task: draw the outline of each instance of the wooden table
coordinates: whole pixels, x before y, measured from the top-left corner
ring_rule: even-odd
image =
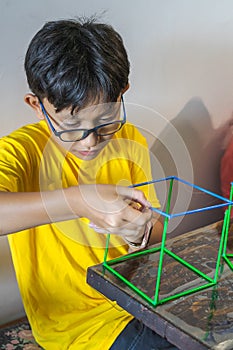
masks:
[[[155,307],[151,305],[122,281],[105,268],[102,264],[90,267],[87,274],[87,282],[93,287],[108,298],[115,301],[123,308],[142,322],[182,350],[223,349],[228,350],[233,348],[233,272],[226,263],[222,261],[218,283],[213,286],[188,295],[177,298]],[[216,223],[172,239],[167,240],[166,247],[173,252],[210,276],[214,274],[221,229],[220,224]],[[159,257],[159,252],[155,252],[115,264],[114,268],[132,283],[149,296],[153,296],[156,282],[156,275]],[[162,297],[194,287],[203,283],[203,279],[198,276],[192,271],[169,256],[164,257],[160,292]]]

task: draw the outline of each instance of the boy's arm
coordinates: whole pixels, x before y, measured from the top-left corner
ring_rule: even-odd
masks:
[[[131,188],[111,185],[81,185],[76,187],[72,187],[60,190],[44,192],[31,192],[27,193],[21,192],[0,192],[0,235],[4,235],[24,230],[33,227],[60,221],[72,220],[82,217],[87,217],[96,225],[111,233],[119,234],[129,239],[140,237],[140,232],[145,225],[150,219],[152,214],[148,208],[149,204],[142,192]],[[143,213],[138,211],[128,204],[129,200],[137,202],[146,208]]]
[[[162,220],[159,216],[154,213],[153,214],[151,221],[153,226],[152,229],[150,237],[148,244],[150,245],[155,244],[161,242],[162,239],[163,229],[164,228]]]
[[[143,249],[148,246],[158,243],[160,243],[162,239],[163,229],[163,225],[162,221],[160,217],[154,213],[153,214],[151,220],[147,222],[147,223],[143,228],[141,231],[141,237],[139,241],[129,241],[127,242],[129,246],[129,250],[127,251],[132,252],[141,249]]]

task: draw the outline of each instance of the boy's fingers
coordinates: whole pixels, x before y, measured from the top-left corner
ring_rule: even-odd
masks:
[[[143,226],[150,220],[151,220],[153,214],[151,210],[150,209],[145,207],[142,211],[134,208],[133,206],[129,205],[126,212],[125,211],[125,216],[124,220],[128,222],[128,226],[133,228],[134,227],[130,225],[133,225],[137,227],[139,226]]]
[[[138,203],[145,207],[151,207],[151,203],[147,200],[143,192],[139,190],[133,188],[120,186],[117,186],[116,189],[118,194],[125,197],[126,198]]]

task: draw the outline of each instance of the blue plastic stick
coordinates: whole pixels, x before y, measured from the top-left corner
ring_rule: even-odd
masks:
[[[217,194],[211,191],[205,189],[201,187],[191,183],[185,180],[179,178],[175,176],[171,176],[163,178],[157,180],[153,180],[145,182],[134,184],[128,187],[138,187],[163,181],[172,179],[177,180],[185,184],[201,191],[215,197],[228,203],[233,205],[233,202],[228,199]]]

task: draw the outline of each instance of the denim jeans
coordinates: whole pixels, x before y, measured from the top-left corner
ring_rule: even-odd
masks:
[[[109,350],[160,350],[164,349],[169,350],[179,350],[171,344],[165,339],[160,336],[153,331],[142,323],[136,319],[133,319],[125,328],[120,334],[115,341]]]

